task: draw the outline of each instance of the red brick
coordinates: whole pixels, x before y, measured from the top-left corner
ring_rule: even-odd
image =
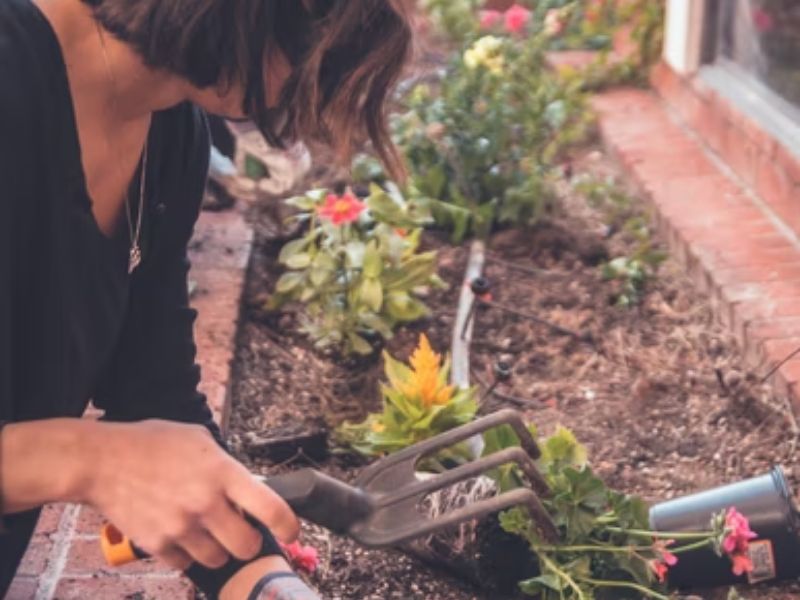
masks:
[[[138,577],[134,578],[123,578],[107,576],[92,578],[66,578],[60,581],[54,593],[53,600],[188,600],[193,600],[194,592],[190,583],[183,579]]]
[[[44,506],[41,513],[40,518],[37,524],[37,533],[48,534],[53,533],[58,529],[65,506],[62,504],[54,504]]]
[[[80,510],[75,528],[75,531],[79,534],[99,535],[100,531],[107,521],[100,513],[90,507],[84,506]]]
[[[17,572],[19,575],[36,576],[42,573],[48,565],[51,552],[53,548],[53,540],[51,535],[39,534],[35,534],[31,540],[27,550],[19,567]]]
[[[175,572],[170,567],[154,560],[141,560],[119,567],[109,567],[103,556],[98,538],[86,538],[74,538],[70,547],[64,571],[64,576],[89,575],[95,574],[122,575],[137,575],[158,574],[162,576]]]
[[[12,582],[10,587],[7,591],[4,600],[34,600],[38,585],[38,579],[30,577],[17,576]]]

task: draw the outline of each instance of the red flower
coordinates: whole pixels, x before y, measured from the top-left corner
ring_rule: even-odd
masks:
[[[676,542],[673,540],[655,540],[653,546],[653,550],[661,555],[660,561],[666,565],[671,567],[678,563],[678,557],[671,552],[666,548]]]
[[[479,25],[481,29],[485,30],[494,28],[502,19],[502,12],[495,10],[481,10],[479,13]]]
[[[335,225],[339,225],[349,223],[356,221],[361,213],[366,209],[366,205],[357,199],[350,191],[340,197],[330,193],[326,198],[325,202],[322,206],[318,207],[317,211],[320,216],[329,220]]]
[[[297,541],[290,544],[280,544],[283,550],[293,567],[311,573],[315,571],[318,566],[319,560],[317,550],[311,546],[303,546]]]
[[[532,15],[531,11],[519,4],[513,4],[505,13],[505,27],[508,32],[516,34],[522,33],[530,20]]]
[[[734,575],[739,576],[752,572],[754,568],[752,561],[748,555],[742,554],[736,554],[731,557],[733,565],[732,571]]]
[[[725,533],[721,546],[723,551],[729,555],[733,565],[732,569],[734,574],[738,576],[751,572],[754,567],[749,555],[749,541],[759,536],[750,529],[748,519],[731,506],[725,516]]]
[[[726,513],[725,522],[726,534],[722,543],[722,549],[727,553],[731,555],[745,553],[749,546],[749,540],[756,538],[757,534],[750,529],[749,523],[748,519],[731,506]]]
[[[658,560],[653,560],[649,562],[650,569],[652,569],[660,583],[664,583],[668,572],[668,565]]]
[[[753,24],[760,33],[766,33],[772,31],[775,27],[775,21],[773,15],[761,8],[757,7],[752,10],[752,16]]]

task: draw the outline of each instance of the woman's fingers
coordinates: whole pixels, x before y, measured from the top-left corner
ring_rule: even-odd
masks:
[[[225,548],[207,532],[199,529],[194,529],[176,541],[183,551],[191,557],[193,561],[211,569],[218,569],[225,565],[229,559],[229,555]]]
[[[232,503],[268,527],[276,538],[285,543],[290,543],[298,537],[300,527],[299,521],[285,501],[267,486],[257,481],[245,468],[235,469],[226,487],[228,498]]]
[[[181,549],[177,547],[172,547],[158,554],[158,558],[170,566],[181,572],[186,570],[193,562],[191,557]]]
[[[262,535],[247,522],[242,514],[226,499],[222,498],[214,510],[204,517],[203,522],[209,532],[231,555],[240,560],[245,561],[253,559],[259,552],[262,542]]]

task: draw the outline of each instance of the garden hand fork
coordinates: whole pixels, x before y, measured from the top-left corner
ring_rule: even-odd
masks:
[[[542,537],[550,543],[557,541],[558,531],[541,502],[540,495],[547,495],[549,488],[533,463],[540,455],[540,449],[517,411],[505,409],[419,443],[381,459],[365,469],[351,486],[313,469],[305,469],[268,478],[263,481],[285,500],[298,516],[340,534],[346,535],[363,546],[378,548],[398,545],[474,519],[478,519],[515,506],[526,506]],[[519,488],[477,501],[437,516],[428,515],[423,506],[424,499],[430,494],[512,463],[520,468],[530,483],[531,488]],[[507,448],[424,479],[418,477],[416,468],[420,461],[477,435],[503,425],[509,425],[520,439],[520,446]],[[112,526],[106,526],[101,539],[107,559],[114,567],[144,556]]]

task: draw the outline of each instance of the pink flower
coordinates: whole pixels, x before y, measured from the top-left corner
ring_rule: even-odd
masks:
[[[726,513],[725,522],[726,535],[722,543],[722,549],[727,553],[732,555],[746,552],[749,545],[749,540],[759,537],[750,528],[748,519],[731,506]]]
[[[675,543],[675,540],[655,540],[653,546],[653,550],[661,555],[660,561],[666,565],[671,567],[677,564],[678,560],[677,556],[670,552],[667,547]]]
[[[775,22],[773,16],[762,8],[757,7],[752,10],[752,18],[755,28],[761,33],[766,33],[772,31],[775,26]]]
[[[753,571],[753,565],[749,555],[749,541],[759,536],[750,529],[749,520],[732,506],[725,515],[725,528],[724,537],[721,546],[723,551],[731,557],[733,573],[738,576]]]
[[[651,568],[659,582],[664,583],[668,572],[668,565],[658,560],[653,560],[649,562],[650,569]]]
[[[523,32],[530,20],[532,15],[531,11],[519,4],[513,4],[505,13],[505,27],[507,31],[514,34],[518,34]]]
[[[356,221],[361,213],[366,209],[366,205],[357,199],[350,191],[340,197],[330,193],[326,198],[325,203],[317,209],[318,216],[328,219],[335,225],[347,224]]]
[[[731,557],[731,559],[733,564],[732,571],[734,575],[739,576],[752,572],[754,568],[752,561],[748,555],[744,554],[737,554]]]
[[[544,28],[546,34],[551,37],[555,37],[561,35],[565,30],[567,24],[561,9],[554,8],[549,10],[545,15]]]
[[[301,545],[297,540],[289,544],[280,543],[283,550],[293,567],[307,572],[312,573],[317,569],[319,562],[318,552],[314,547]]]
[[[479,25],[482,30],[486,30],[494,28],[495,26],[499,24],[503,16],[501,12],[496,10],[481,10],[479,13]]]

